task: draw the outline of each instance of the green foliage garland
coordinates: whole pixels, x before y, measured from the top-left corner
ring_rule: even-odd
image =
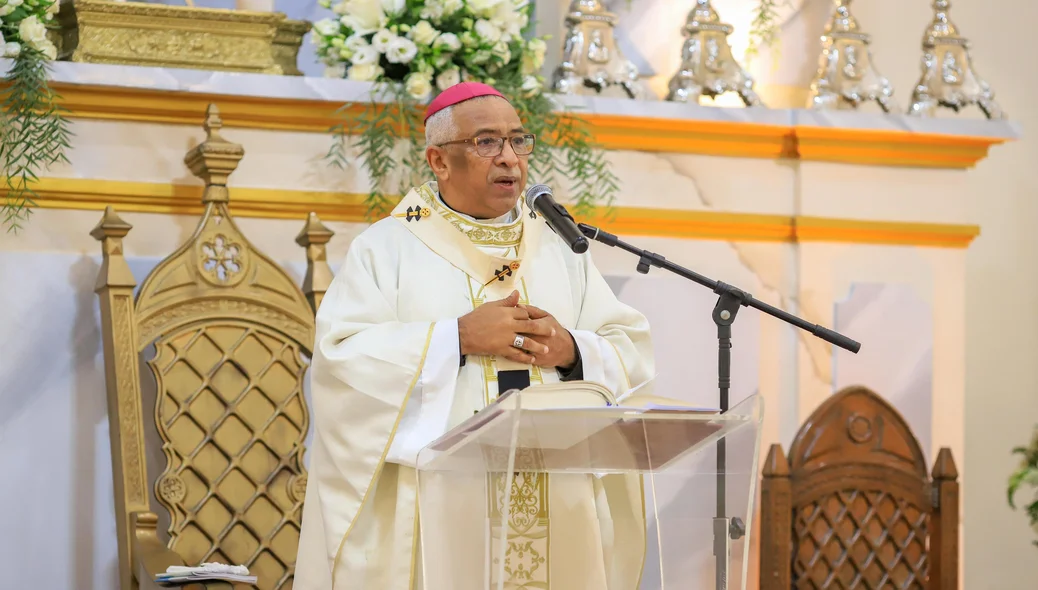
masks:
[[[1007,493],[1008,501],[1010,507],[1016,510],[1015,497],[1021,487],[1026,484],[1036,489],[1025,509],[1032,527],[1038,526],[1038,428],[1036,428],[1034,437],[1028,447],[1015,447],[1012,452],[1023,457],[1021,464],[1017,470],[1013,472],[1009,478]],[[1038,541],[1033,542],[1038,546]]]
[[[402,194],[422,181],[425,170],[423,120],[424,105],[435,93],[461,81],[478,81],[493,85],[511,100],[526,128],[538,138],[537,148],[529,158],[531,181],[571,187],[574,213],[584,216],[597,207],[611,207],[618,191],[618,179],[611,171],[604,153],[595,142],[588,123],[571,110],[562,108],[541,91],[545,80],[536,74],[543,64],[546,45],[543,38],[529,38],[531,4],[524,0],[344,0],[332,6],[329,0],[324,1],[340,18],[314,23],[314,37],[319,57],[340,76],[374,83],[370,99],[366,104],[347,105],[338,110],[342,121],[331,130],[335,137],[327,157],[337,167],[347,167],[354,151],[361,160],[372,184],[366,203],[369,220],[385,215],[392,207],[392,194]]]
[[[5,190],[6,196],[0,214],[8,231],[17,232],[29,218],[37,195],[32,185],[39,181],[38,173],[57,163],[68,163],[65,152],[70,146],[71,133],[62,107],[57,104],[57,96],[47,83],[47,62],[43,55],[34,50],[23,50],[16,59],[3,81],[3,89],[0,93],[0,105],[4,118],[3,128],[0,132],[0,164],[6,185]]]
[[[39,173],[56,163],[67,162],[64,151],[69,148],[71,135],[63,108],[57,104],[58,97],[48,84],[48,63],[56,57],[56,48],[47,37],[47,24],[58,10],[58,0],[0,0],[0,58],[14,58],[0,85],[0,171],[5,183],[5,197],[0,208],[0,218],[8,231],[17,232],[29,218],[37,196],[31,185],[39,180]]]
[[[744,56],[748,62],[758,56],[763,47],[771,47],[773,60],[777,62],[779,55],[780,30],[778,21],[779,17],[777,9],[778,5],[778,0],[761,0],[754,12],[754,17],[751,23],[749,34],[749,42]]]

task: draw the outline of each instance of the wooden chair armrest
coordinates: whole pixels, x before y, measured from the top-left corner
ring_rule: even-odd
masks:
[[[165,572],[169,566],[177,565],[181,566],[185,565],[183,560],[178,554],[162,544],[157,535],[157,515],[149,512],[132,513],[134,538],[133,543],[133,553],[135,565],[135,576],[138,581],[140,590],[169,590],[170,586],[162,586],[154,582],[156,574]],[[182,590],[232,590],[233,584],[223,581],[204,581],[191,584],[173,587]]]

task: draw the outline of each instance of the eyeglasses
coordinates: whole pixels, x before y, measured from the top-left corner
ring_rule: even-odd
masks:
[[[462,144],[474,144],[478,155],[489,158],[498,156],[503,152],[504,140],[508,140],[515,154],[519,156],[529,155],[533,151],[536,141],[534,134],[525,134],[509,137],[482,136],[474,138],[444,142],[439,145]]]

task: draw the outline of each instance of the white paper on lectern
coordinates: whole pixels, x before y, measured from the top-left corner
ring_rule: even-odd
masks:
[[[659,374],[634,387],[617,397],[617,405],[628,407],[633,410],[654,411],[674,411],[713,414],[720,413],[719,408],[712,408],[692,406],[685,404],[679,400],[655,395],[654,390],[655,381]],[[638,401],[643,402],[638,405]]]

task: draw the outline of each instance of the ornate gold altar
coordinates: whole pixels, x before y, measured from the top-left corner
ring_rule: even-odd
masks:
[[[123,253],[123,240],[132,228],[109,207],[91,234],[103,244],[103,262],[96,286],[101,306],[119,552],[121,590],[153,587],[154,576],[170,565],[196,565],[207,561],[246,565],[258,578],[257,589],[291,588],[306,482],[303,454],[310,419],[302,388],[314,335],[314,312],[332,277],[324,249],[332,234],[312,213],[296,242],[305,248],[308,268],[303,290],[279,266],[251,245],[230,216],[227,180],[245,153],[242,147],[220,137],[221,122],[216,108],[210,105],[205,122],[207,139],[188,153],[184,161],[192,173],[205,181],[203,214],[192,237],[151,271],[134,297],[136,284]],[[155,437],[165,458],[160,473],[146,464],[148,440]],[[160,516],[151,510],[153,498],[168,511],[168,528],[160,533]],[[154,379],[141,380],[144,360]]]
[[[52,37],[58,48],[59,59],[81,62],[183,68],[254,73],[300,75],[296,61],[303,36],[310,28],[309,22],[288,20],[284,14],[248,11],[103,0],[63,0],[57,18],[58,27]]]

